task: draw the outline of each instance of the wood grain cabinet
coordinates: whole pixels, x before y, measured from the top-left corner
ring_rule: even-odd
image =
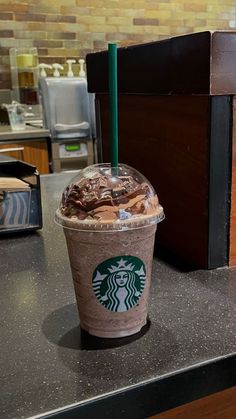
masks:
[[[156,415],[149,418],[150,419],[231,419],[236,418],[236,386],[231,388],[214,394],[181,406]]]
[[[48,149],[47,140],[26,140],[22,141],[20,140],[16,142],[9,142],[0,143],[0,153],[2,153],[31,164],[37,167],[40,174],[45,174],[49,173],[49,166]]]
[[[162,253],[169,261],[179,264],[185,268],[205,268],[210,269],[223,266],[236,266],[236,79],[235,75],[236,49],[236,31],[206,31],[118,49],[119,151],[120,161],[138,169],[150,180],[157,192],[166,214],[166,219],[157,227],[157,240],[158,254]],[[109,161],[110,149],[108,120],[109,114],[108,85],[108,51],[87,54],[88,90],[96,94],[98,143],[102,144],[98,153],[100,160]]]

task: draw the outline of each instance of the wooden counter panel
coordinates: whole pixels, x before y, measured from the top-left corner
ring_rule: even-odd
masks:
[[[191,265],[207,265],[208,227],[208,148],[209,112],[210,100],[208,96],[157,96],[135,95],[119,95],[119,133],[120,145],[119,158],[121,162],[126,163],[138,169],[151,181],[157,192],[166,214],[166,220],[158,226],[158,241],[163,249],[170,249],[174,255],[183,260],[187,260]],[[100,105],[103,147],[103,161],[109,161],[108,125],[108,100],[107,95],[98,95]]]
[[[232,135],[232,168],[231,191],[231,203],[230,224],[230,238],[229,261],[229,266],[236,266],[236,98],[234,95],[233,102],[233,121],[232,128],[233,126]]]
[[[45,174],[49,173],[49,167],[48,152],[47,141],[41,141],[43,140],[39,141],[30,142],[26,142],[25,144],[24,161],[29,162],[27,163],[35,164],[40,174]]]
[[[37,168],[40,174],[45,174],[49,173],[49,166],[48,149],[47,140],[28,141],[24,141],[15,143],[10,142],[0,143],[0,153],[5,154],[9,156],[33,165]]]
[[[160,414],[151,417],[148,419],[231,419],[236,418],[236,386],[231,388],[223,391],[203,398],[170,410]]]

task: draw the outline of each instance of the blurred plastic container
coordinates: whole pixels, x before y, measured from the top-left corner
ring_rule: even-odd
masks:
[[[39,74],[38,57],[37,47],[31,47],[29,48],[10,48],[9,55],[10,53],[11,80],[12,78],[12,98],[17,101],[23,103],[27,105],[39,105],[38,88],[38,78]]]
[[[8,112],[9,120],[11,127],[11,129],[15,131],[24,130],[25,128],[25,110],[23,106],[17,102],[15,101],[14,101],[10,104],[3,104],[2,107],[6,108]]]

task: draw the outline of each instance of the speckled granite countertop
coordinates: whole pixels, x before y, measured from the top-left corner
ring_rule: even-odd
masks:
[[[27,126],[24,130],[15,131],[11,130],[10,126],[1,125],[3,126],[0,126],[0,143],[6,141],[26,140],[33,139],[42,138],[40,139],[47,138],[49,135],[49,130],[48,130],[44,128],[36,128],[31,126]]]
[[[41,176],[42,188],[44,227],[40,233],[0,239],[0,259],[1,263],[0,286],[1,324],[0,355],[1,379],[0,416],[4,419],[37,417],[88,418],[145,418],[155,413],[236,384],[236,269],[220,269],[212,271],[182,272],[154,258],[150,312],[151,326],[142,336],[119,341],[119,346],[113,341],[105,347],[105,342],[80,333],[78,317],[66,248],[62,231],[52,222],[60,193],[73,174],[66,173]]]

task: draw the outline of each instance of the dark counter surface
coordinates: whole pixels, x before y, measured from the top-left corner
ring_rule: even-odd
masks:
[[[1,272],[0,277],[1,335],[0,347],[1,359],[1,386],[0,415],[3,419],[42,417],[52,410],[57,417],[141,418],[236,384],[236,270],[227,268],[210,271],[181,272],[155,258],[153,265],[153,278],[150,303],[150,314],[151,326],[142,336],[120,341],[118,348],[113,340],[108,342],[115,347],[102,348],[105,343],[99,339],[91,339],[80,331],[71,275],[63,233],[53,220],[60,193],[74,173],[41,176],[44,224],[43,230],[35,234],[0,239]],[[69,410],[61,416],[59,411],[69,406]]]

